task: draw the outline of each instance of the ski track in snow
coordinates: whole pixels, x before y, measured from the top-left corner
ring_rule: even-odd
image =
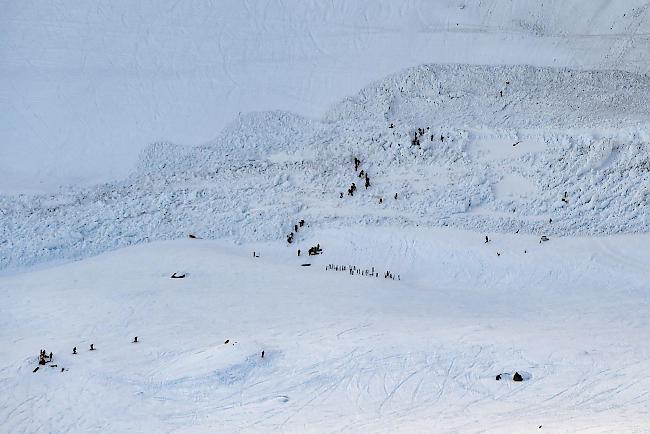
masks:
[[[320,240],[326,253],[309,259],[313,266],[305,270],[291,248],[277,241],[234,247],[230,243],[198,240],[160,242],[128,248],[66,265],[0,278],[0,292],[4,300],[0,338],[14,343],[0,352],[0,383],[6,392],[0,402],[0,425],[15,432],[144,431],[220,432],[317,431],[338,432],[435,431],[529,431],[541,424],[551,430],[621,430],[647,428],[650,383],[643,376],[650,367],[650,358],[645,341],[649,330],[646,275],[616,262],[602,262],[601,251],[607,245],[609,258],[647,257],[648,236],[596,238],[566,237],[539,244],[535,235],[494,235],[490,243],[484,245],[481,234],[450,229],[396,228],[389,230],[360,226],[343,229],[311,230],[301,246]],[[358,264],[365,260],[379,268],[400,270],[402,281],[367,278],[323,269],[330,262]],[[55,353],[55,363],[70,369],[63,373],[47,367],[33,375],[39,347]],[[518,370],[531,378],[523,383],[494,379],[495,374]],[[170,280],[168,271],[180,267],[191,272],[185,280]],[[69,353],[73,345],[81,351],[75,357]],[[141,338],[138,344],[129,343],[135,333]],[[261,258],[250,258],[253,249],[261,253]],[[92,341],[98,351],[86,351]],[[411,253],[402,255],[405,244]]]
[[[325,23],[325,29],[291,17],[302,15],[290,1],[262,6],[242,1],[241,18],[255,37],[230,25],[180,25],[163,38],[157,26],[143,26],[146,6],[118,18],[124,27],[136,26],[134,52],[145,57],[152,45],[186,33],[187,48],[164,60],[149,58],[130,64],[106,41],[88,41],[88,48],[100,44],[117,66],[136,75],[120,88],[133,99],[145,89],[140,73],[188,77],[176,67],[192,54],[205,60],[191,76],[197,87],[175,84],[150,104],[155,120],[178,118],[159,134],[166,135],[199,113],[233,113],[257,103],[305,112],[310,118],[283,111],[240,113],[213,141],[189,148],[161,140],[142,150],[135,169],[123,180],[41,194],[0,195],[0,365],[0,432],[528,432],[535,430],[601,432],[650,431],[648,284],[650,172],[647,59],[647,2],[604,2],[594,7],[586,25],[567,31],[564,16],[548,16],[532,5],[528,14],[497,0],[476,5],[446,4],[442,22],[411,13],[425,6],[415,2],[340,5],[343,15],[309,2],[298,6]],[[424,47],[419,38],[433,38],[444,47],[440,61],[459,61],[453,53],[475,35],[479,52],[492,39],[534,41],[543,65],[586,65],[631,71],[592,71],[534,66],[420,65],[373,82],[317,117],[306,101],[319,94],[344,92],[336,71],[317,72],[328,58],[349,76],[335,49],[345,39],[352,59],[369,69],[357,56],[379,39],[405,33],[417,53]],[[39,59],[20,58],[20,44],[13,40],[1,65],[10,85],[29,85],[15,78],[25,62],[50,63],[57,46],[47,46]],[[170,112],[166,102],[179,88],[190,96],[222,94],[224,111],[181,103]],[[400,281],[363,277],[323,269],[330,263],[392,271]],[[16,105],[7,111],[12,127],[0,126],[0,135],[15,138],[14,125],[51,122]],[[38,348],[50,349],[66,372],[44,366],[33,374]],[[96,14],[67,18],[78,30],[115,11],[98,7]],[[99,112],[106,93],[90,83],[88,101]],[[285,75],[283,63],[295,69],[278,87],[265,90],[272,78]],[[372,185],[367,190],[352,165],[357,156]],[[521,62],[520,52],[505,50],[495,63]],[[295,257],[317,243],[325,248],[322,257]],[[83,69],[101,68],[101,59],[84,53]],[[416,26],[408,31],[379,17],[397,17]],[[300,218],[306,221],[290,246],[284,241]],[[377,71],[415,63],[412,53]],[[14,27],[35,22],[18,16],[3,20]],[[176,4],[169,12],[195,16],[188,6]],[[46,20],[44,30],[58,33],[61,23]],[[508,380],[515,369],[528,379],[520,384]],[[344,193],[353,181],[359,188],[353,198]],[[4,176],[27,185],[17,171]],[[171,272],[188,273],[185,279],[169,280]],[[289,52],[279,49],[282,37],[291,42]],[[600,43],[605,49],[589,54],[587,48]],[[193,233],[201,240],[178,240]],[[427,132],[411,142],[419,127]]]

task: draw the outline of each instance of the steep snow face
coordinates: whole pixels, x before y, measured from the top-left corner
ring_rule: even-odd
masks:
[[[249,1],[188,3],[166,0],[131,2],[122,0],[85,3],[67,0],[48,3],[30,0],[3,3],[0,29],[0,192],[55,191],[59,184],[86,184],[125,177],[134,167],[137,156],[144,146],[161,140],[189,146],[209,142],[221,128],[242,112],[280,109],[313,118],[320,117],[327,107],[372,81],[421,63],[531,64],[539,66],[563,66],[594,69],[619,69],[644,73],[650,64],[650,24],[646,0],[548,0],[541,3],[527,0],[401,0],[319,1],[315,0]]]
[[[451,226],[475,230],[559,235],[646,232],[650,229],[650,157],[644,103],[650,95],[649,77],[617,72],[581,72],[548,68],[432,65],[411,69],[371,85],[332,108],[323,122],[281,112],[262,112],[239,116],[210,144],[188,149],[161,142],[142,152],[138,169],[125,181],[50,195],[0,197],[3,224],[0,228],[0,268],[10,268],[47,261],[76,258],[145,241],[183,237],[190,233],[216,238],[228,237],[238,242],[285,239],[300,218],[308,219],[315,228],[345,227],[351,224]],[[359,188],[352,197],[346,192],[353,182]],[[354,170],[353,158],[362,160],[358,172]],[[368,189],[360,170],[370,177]]]

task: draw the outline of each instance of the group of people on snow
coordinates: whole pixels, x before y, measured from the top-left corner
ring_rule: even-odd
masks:
[[[294,231],[290,233],[287,237],[287,241],[290,245],[293,242],[294,234],[298,234],[297,233],[300,227],[302,227],[306,224],[305,223],[304,219],[302,219],[296,224],[294,224]]]
[[[325,268],[326,271],[332,270],[333,271],[347,271],[351,275],[356,275],[372,277],[378,278],[380,273],[375,271],[375,267],[371,267],[371,269],[361,269],[356,266],[352,265],[344,265],[328,264]],[[395,275],[389,271],[384,271],[384,278],[395,280],[395,276],[400,281],[400,275]]]

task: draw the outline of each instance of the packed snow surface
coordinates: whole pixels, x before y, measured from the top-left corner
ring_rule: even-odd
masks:
[[[390,229],[359,227],[320,231],[304,226],[305,240],[290,248],[280,241],[234,247],[229,243],[202,240],[166,241],[132,247],[49,269],[0,278],[0,429],[4,432],[195,432],[647,432],[650,428],[649,276],[650,237],[646,235],[551,239],[541,244],[537,236],[491,234],[486,245],[482,234],[451,229]],[[379,278],[326,270],[330,263],[378,270]],[[296,257],[295,247],[305,248],[320,242],[324,254],[317,257]],[[33,373],[39,349],[54,352],[52,362]],[[389,270],[400,279],[383,279],[383,271]],[[526,381],[516,383],[510,378],[517,371]],[[173,272],[186,274],[185,279],[169,279]]]

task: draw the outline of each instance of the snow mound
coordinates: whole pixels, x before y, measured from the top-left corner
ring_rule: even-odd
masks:
[[[361,118],[376,121],[390,120],[400,124],[429,123],[477,126],[496,128],[534,128],[617,127],[647,123],[644,107],[650,94],[650,81],[647,76],[619,71],[587,71],[527,66],[481,66],[452,64],[419,66],[391,76],[365,88],[357,95],[346,99],[331,109],[326,116],[327,121],[336,122],[348,118]]]
[[[647,232],[650,228],[647,209],[650,192],[650,164],[645,103],[650,95],[650,79],[644,75],[610,71],[591,72],[521,66],[511,67],[453,65],[424,65],[390,77],[369,86],[332,108],[321,122],[278,111],[240,115],[210,143],[184,150],[170,143],[156,143],[142,153],[137,170],[127,180],[49,195],[0,196],[0,268],[13,268],[46,261],[74,259],[125,246],[153,240],[183,238],[190,232],[205,238],[229,238],[237,242],[285,239],[299,219],[305,219],[310,227],[343,227],[351,225],[452,226],[484,232],[519,232],[553,235]],[[352,163],[357,156],[371,184],[367,190]],[[353,182],[359,189],[353,197],[345,193]]]
[[[152,173],[158,171],[163,171],[167,166],[171,162],[176,160],[183,156],[187,151],[185,147],[166,142],[155,142],[145,148],[140,152],[136,169],[140,173]]]
[[[319,124],[294,114],[278,111],[258,112],[238,116],[236,120],[227,126],[209,147],[238,157],[243,160],[258,160],[266,158],[273,153],[282,152],[295,152],[308,145],[318,131]]]

